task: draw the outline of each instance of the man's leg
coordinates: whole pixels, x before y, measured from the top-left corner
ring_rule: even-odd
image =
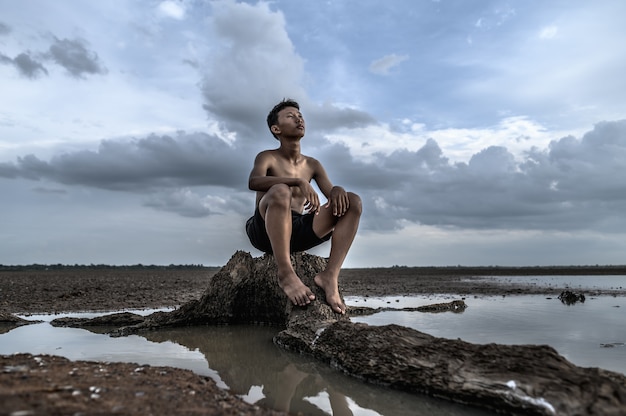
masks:
[[[263,196],[259,203],[259,209],[265,221],[266,230],[271,243],[274,257],[277,265],[279,285],[291,301],[296,305],[303,306],[311,302],[315,297],[311,291],[300,279],[296,274],[291,263],[290,252],[290,242],[292,231],[291,200],[291,189],[285,185],[275,185]]]
[[[337,217],[333,216],[330,208],[323,208],[315,218],[313,224],[313,229],[318,236],[323,236],[332,230],[331,247],[330,254],[327,266],[325,270],[314,278],[317,285],[324,289],[326,296],[326,301],[336,313],[345,313],[346,308],[340,297],[338,287],[338,281],[340,270],[355,237],[358,227],[362,210],[362,205],[360,197],[354,193],[348,192],[350,206],[347,212],[341,217]]]

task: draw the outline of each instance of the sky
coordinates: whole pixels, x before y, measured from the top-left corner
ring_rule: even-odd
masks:
[[[264,122],[271,107],[285,97],[298,100],[308,126],[301,151],[323,162],[332,182],[362,196],[364,216],[344,267],[411,266],[517,266],[625,264],[626,242],[626,59],[626,1],[556,0],[552,1],[462,0],[324,1],[146,0],[140,1],[0,0],[0,264],[185,264],[224,265],[238,249],[261,256],[248,242],[243,225],[254,209],[254,195],[246,185],[257,152],[279,146]],[[310,252],[327,257],[328,242]]]

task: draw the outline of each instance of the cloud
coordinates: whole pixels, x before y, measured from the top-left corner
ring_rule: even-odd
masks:
[[[158,6],[158,12],[164,16],[172,18],[178,20],[184,20],[186,11],[185,8],[182,4],[171,1],[162,1]]]
[[[2,22],[0,22],[0,36],[9,34],[10,32],[11,34],[11,27],[8,25]]]
[[[117,140],[105,140],[101,142],[98,151],[81,151],[64,153],[53,157],[48,161],[41,160],[34,155],[19,157],[16,163],[0,163],[0,177],[11,178],[21,177],[36,180],[47,180],[68,185],[77,185],[117,191],[148,193],[159,189],[186,186],[214,185],[226,187],[238,187],[245,182],[248,172],[240,172],[235,168],[242,165],[240,154],[219,138],[202,133],[190,134],[180,133],[177,137],[152,135],[145,138],[129,141]]]
[[[47,56],[56,63],[65,68],[69,74],[75,77],[80,78],[87,74],[103,74],[107,72],[106,69],[100,61],[96,53],[87,49],[85,42],[77,39],[72,40],[55,38],[54,42],[50,47]]]
[[[161,211],[174,212],[182,216],[187,217],[195,218],[208,216],[216,212],[224,212],[227,207],[227,199],[210,195],[203,197],[194,192],[188,188],[182,188],[166,192],[160,192],[149,197],[144,203],[144,205]]]
[[[329,103],[318,105],[314,103],[308,102],[302,109],[308,124],[315,127],[315,132],[326,132],[335,131],[342,128],[349,129],[353,129],[365,127],[377,124],[375,118],[366,112],[350,108],[341,108]]]
[[[205,100],[205,109],[218,118],[231,130],[246,130],[253,131],[262,125],[266,114],[277,101],[285,97],[300,99],[306,96],[301,86],[303,70],[303,59],[297,55],[285,29],[284,15],[280,12],[271,12],[267,3],[252,5],[227,0],[215,3],[211,22],[217,45],[221,45],[210,58],[205,74],[202,89]]]
[[[287,33],[285,19],[280,11],[272,12],[266,2],[253,5],[226,0],[214,3],[211,25],[217,47],[205,67],[202,85],[205,109],[211,118],[217,118],[229,130],[237,132],[240,141],[258,141],[259,129],[264,129],[266,115],[277,102],[288,97],[299,101],[308,119],[320,129],[331,129],[341,126],[367,125],[375,122],[371,116],[357,109],[341,108],[331,104],[319,105],[311,101],[303,88],[305,78],[304,61],[297,53]]]
[[[361,194],[365,202],[364,229],[388,230],[402,228],[411,223],[446,228],[494,230],[600,230],[608,233],[626,231],[623,213],[626,208],[626,183],[622,180],[626,157],[626,120],[600,123],[580,139],[569,136],[554,140],[544,150],[533,146],[517,159],[505,146],[489,146],[474,154],[468,162],[451,162],[433,138],[416,150],[397,150],[389,155],[378,153],[368,162],[353,158],[348,148],[340,144],[322,143],[315,156],[325,165],[333,182]],[[0,163],[0,176],[8,179],[23,178],[118,191],[144,193],[146,197],[144,204],[155,209],[195,217],[231,212],[249,213],[253,196],[246,188],[251,154],[205,133],[181,134],[174,137],[153,135],[131,141],[102,141],[98,151],[82,151],[63,154],[44,161],[31,154],[17,159],[17,163]]]
[[[48,72],[41,62],[39,62],[32,58],[29,54],[25,53],[20,53],[13,59],[10,58],[0,53],[0,63],[9,64],[15,66],[19,73],[25,77],[33,79],[38,77],[43,74],[48,75]]]
[[[44,66],[40,63],[34,60],[28,55],[24,53],[20,53],[14,60],[14,63],[21,73],[25,75],[30,78],[35,78],[41,73],[48,74],[48,72]]]
[[[522,157],[524,152],[532,146],[545,147],[555,136],[571,134],[570,130],[562,133],[547,130],[544,126],[526,117],[505,117],[493,126],[466,128],[429,128],[424,124],[414,122],[408,119],[400,120],[390,124],[386,123],[381,123],[360,128],[355,127],[351,130],[337,129],[327,135],[328,140],[334,143],[342,143],[348,146],[352,154],[360,159],[371,161],[376,153],[388,155],[398,149],[406,149],[415,151],[425,142],[429,139],[434,139],[452,161],[468,161],[475,153],[492,145],[504,146],[518,158]]]
[[[555,37],[558,32],[558,28],[559,27],[551,25],[553,26],[548,26],[541,29],[539,36],[542,39],[551,39]]]
[[[491,31],[473,34],[474,45],[470,48],[457,50],[444,60],[457,70],[457,85],[450,86],[448,91],[442,89],[441,94],[451,94],[445,101],[458,103],[451,108],[468,116],[467,120],[489,117],[489,113],[475,110],[500,111],[515,115],[530,115],[536,120],[544,122],[550,119],[551,125],[566,128],[576,125],[591,125],[601,120],[623,118],[624,111],[621,91],[626,88],[626,80],[620,75],[626,63],[626,54],[614,52],[619,50],[620,37],[614,34],[623,32],[622,23],[619,17],[623,14],[624,4],[581,3],[570,9],[547,6],[536,14],[522,9],[502,26],[494,26]]]
[[[416,152],[398,151],[383,160],[387,171],[403,172],[405,180],[391,183],[380,194],[388,206],[393,206],[405,215],[399,218],[421,224],[480,229],[522,229],[565,230],[600,229],[609,232],[626,229],[626,224],[621,213],[626,207],[626,184],[615,173],[623,170],[626,157],[626,121],[600,123],[580,140],[570,137],[554,140],[546,150],[531,148],[520,164],[504,147],[489,147],[474,155],[468,163],[447,164],[432,141]],[[423,152],[428,146],[433,147],[430,152]]]
[[[36,193],[47,194],[57,194],[64,195],[68,193],[67,190],[63,189],[54,188],[40,187],[36,187],[31,190]]]
[[[15,66],[21,75],[33,79],[37,78],[41,75],[49,75],[48,69],[44,66],[43,62],[52,62],[64,68],[70,76],[83,79],[86,75],[105,74],[107,70],[95,52],[89,49],[86,41],[79,39],[60,39],[52,35],[40,38],[49,44],[46,51],[38,51],[24,50],[18,53],[12,58],[0,52],[0,64],[9,64]],[[14,50],[23,48],[22,44],[27,43],[32,44],[34,36],[20,39],[24,35],[15,37],[12,41],[17,41],[15,45],[11,45],[15,42],[9,42],[9,47],[13,46]],[[0,36],[13,32],[9,26],[0,21]]]
[[[66,69],[68,74],[77,78],[84,78],[85,75],[94,74],[105,74],[107,71],[95,52],[88,50],[84,41],[76,39],[72,40],[66,39],[59,39],[54,36],[54,41],[49,47],[47,52],[34,54],[29,51],[21,52],[13,59],[5,55],[0,53],[0,64],[12,65],[16,67],[20,74],[31,79],[35,79],[42,75],[49,75],[48,69],[44,66],[43,61],[51,61]]]
[[[388,75],[390,70],[398,65],[403,62],[409,59],[408,55],[402,55],[390,54],[372,62],[369,67],[369,69],[372,73],[380,75]]]

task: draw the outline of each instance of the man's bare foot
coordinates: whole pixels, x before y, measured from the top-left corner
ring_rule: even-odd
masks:
[[[323,272],[315,276],[314,280],[317,285],[324,290],[326,297],[326,301],[334,312],[342,314],[345,314],[346,310],[346,307],[341,298],[339,293],[338,286],[338,279],[325,272]]]
[[[292,271],[283,273],[279,272],[278,275],[278,281],[279,285],[294,305],[301,306],[305,306],[315,299],[315,296],[310,289],[310,288],[303,284],[299,277]]]

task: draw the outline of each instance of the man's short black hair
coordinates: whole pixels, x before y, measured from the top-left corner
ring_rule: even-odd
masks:
[[[268,129],[269,127],[271,132],[271,126],[278,124],[278,113],[283,109],[287,107],[293,107],[299,110],[300,108],[299,104],[295,100],[289,99],[284,99],[276,105],[275,105],[268,115],[267,118]],[[272,135],[278,140],[278,138],[272,131]]]

